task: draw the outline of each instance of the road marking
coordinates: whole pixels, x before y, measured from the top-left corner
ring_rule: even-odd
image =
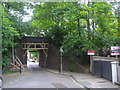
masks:
[[[87,88],[82,85],[77,83],[77,81],[70,75],[69,75],[74,83],[80,87],[81,88],[85,88],[83,89],[87,90],[89,89],[85,89]]]
[[[64,74],[60,74],[61,75],[65,75],[69,76],[72,80],[74,84],[75,84],[81,88],[85,88],[83,89],[87,90],[89,89],[84,86],[80,84],[74,79],[72,75]],[[59,74],[59,73],[53,71],[45,70],[46,72],[55,74]]]
[[[79,84],[71,77],[72,81],[77,85],[82,88],[85,88],[83,86]]]

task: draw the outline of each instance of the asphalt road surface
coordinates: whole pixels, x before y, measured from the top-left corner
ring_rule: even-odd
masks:
[[[58,74],[54,74],[46,71],[38,66],[38,64],[33,62],[28,62],[28,68],[30,69],[23,74],[18,74],[20,73],[9,75],[3,75],[4,79],[3,88],[81,88],[76,84],[74,83],[72,79],[68,76]]]

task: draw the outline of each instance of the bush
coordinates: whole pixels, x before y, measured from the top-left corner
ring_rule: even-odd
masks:
[[[75,66],[69,66],[68,69],[72,72],[78,69],[77,68],[76,66]]]
[[[9,56],[3,56],[2,60],[3,62],[2,61],[2,66],[3,68],[7,66],[8,64],[9,66],[10,58]]]

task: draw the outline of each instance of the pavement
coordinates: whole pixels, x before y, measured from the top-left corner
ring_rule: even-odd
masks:
[[[61,73],[60,74],[57,70],[51,69],[46,69],[46,71],[57,74],[66,75],[70,76],[74,81],[75,82],[77,83],[75,84],[81,85],[86,88],[119,88],[120,90],[120,86],[112,84],[112,82],[108,80],[94,76],[90,74],[84,73],[78,73],[74,72],[64,71]]]

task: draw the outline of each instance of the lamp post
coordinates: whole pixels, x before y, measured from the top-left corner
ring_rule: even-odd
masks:
[[[60,70],[61,68],[61,74],[63,70],[62,59],[63,48],[61,47],[60,46],[61,58],[61,66]]]

